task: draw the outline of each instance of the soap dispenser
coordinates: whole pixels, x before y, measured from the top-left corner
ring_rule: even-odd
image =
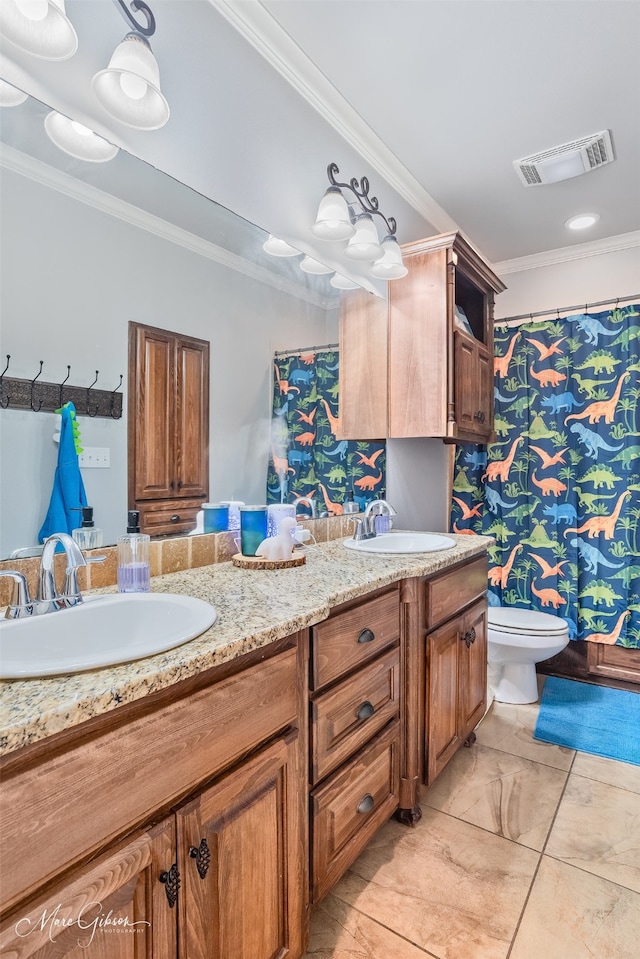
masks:
[[[347,492],[346,497],[343,506],[343,514],[351,514],[359,512],[359,506],[354,500],[354,493],[352,489]]]
[[[72,530],[72,537],[79,547],[83,550],[99,548],[103,545],[103,533],[101,529],[95,527],[93,517],[93,507],[88,506],[72,508],[82,513],[82,522],[80,527]]]
[[[133,510],[128,512],[128,522],[126,535],[119,537],[117,542],[118,554],[117,583],[119,592],[150,592],[150,567],[149,558],[150,538],[149,534],[141,534],[139,522],[139,511]]]

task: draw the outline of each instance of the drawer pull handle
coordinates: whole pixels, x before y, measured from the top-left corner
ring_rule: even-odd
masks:
[[[476,633],[475,628],[472,627],[469,631],[465,632],[462,637],[462,640],[469,649],[475,641],[476,637]]]
[[[365,814],[370,812],[374,808],[375,802],[373,796],[368,792],[360,801],[357,807],[357,812],[360,814]]]
[[[368,628],[364,628],[358,636],[357,641],[359,644],[372,642],[375,638],[374,632]]]
[[[370,718],[375,713],[375,708],[370,701],[366,701],[361,704],[356,713],[357,719],[361,721]]]
[[[180,515],[178,514],[173,514],[170,519],[171,523],[176,523],[180,521]]]
[[[175,862],[168,871],[163,871],[159,876],[159,881],[165,885],[165,891],[170,909],[173,908],[177,902],[178,892],[180,885],[180,873]]]
[[[191,846],[189,852],[189,856],[196,860],[196,867],[200,878],[204,880],[210,865],[210,851],[205,838],[203,838],[198,848]]]

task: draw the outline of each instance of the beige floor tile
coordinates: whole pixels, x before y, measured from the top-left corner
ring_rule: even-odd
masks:
[[[471,749],[460,749],[432,787],[423,791],[421,803],[539,851],[543,849],[568,775],[566,771],[536,762],[476,743]]]
[[[640,804],[636,793],[590,779],[570,774],[545,851],[549,855],[640,893]]]
[[[422,820],[412,830],[391,820],[382,828],[333,891],[335,896],[441,959],[505,959],[539,858],[538,853],[432,809],[424,807]]]
[[[543,857],[509,959],[636,959],[639,953],[640,927],[640,896],[609,881],[590,875],[563,863]]]
[[[537,762],[565,770],[569,769],[576,752],[568,748],[540,742],[532,738],[540,704],[514,705],[494,702],[485,718],[476,730],[478,743]]]
[[[578,775],[612,785],[636,793],[640,793],[640,766],[578,752],[571,770],[572,774]]]
[[[309,948],[302,959],[427,959],[429,954],[329,894],[312,912]]]

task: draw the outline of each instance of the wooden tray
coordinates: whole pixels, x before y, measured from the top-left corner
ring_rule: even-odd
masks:
[[[231,562],[237,567],[245,569],[265,569],[274,570],[300,566],[306,564],[306,555],[302,553],[293,556],[289,559],[285,560],[271,560],[261,557],[257,557],[245,556],[240,553],[232,555]]]

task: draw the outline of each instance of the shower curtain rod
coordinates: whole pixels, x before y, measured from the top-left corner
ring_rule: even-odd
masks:
[[[556,314],[560,320],[560,312],[567,313],[573,311],[579,311],[587,313],[589,308],[599,307],[614,303],[616,307],[620,303],[629,302],[635,300],[640,302],[640,294],[621,297],[615,297],[595,302],[529,313],[506,317],[495,321],[494,326],[502,325],[507,326],[512,326],[519,325],[523,321],[529,321],[536,317],[545,316]]]
[[[295,356],[312,353],[316,353],[328,351],[336,351],[339,347],[338,343],[319,346],[313,346],[306,348],[299,348],[291,350],[287,350],[275,351],[274,357]]]

